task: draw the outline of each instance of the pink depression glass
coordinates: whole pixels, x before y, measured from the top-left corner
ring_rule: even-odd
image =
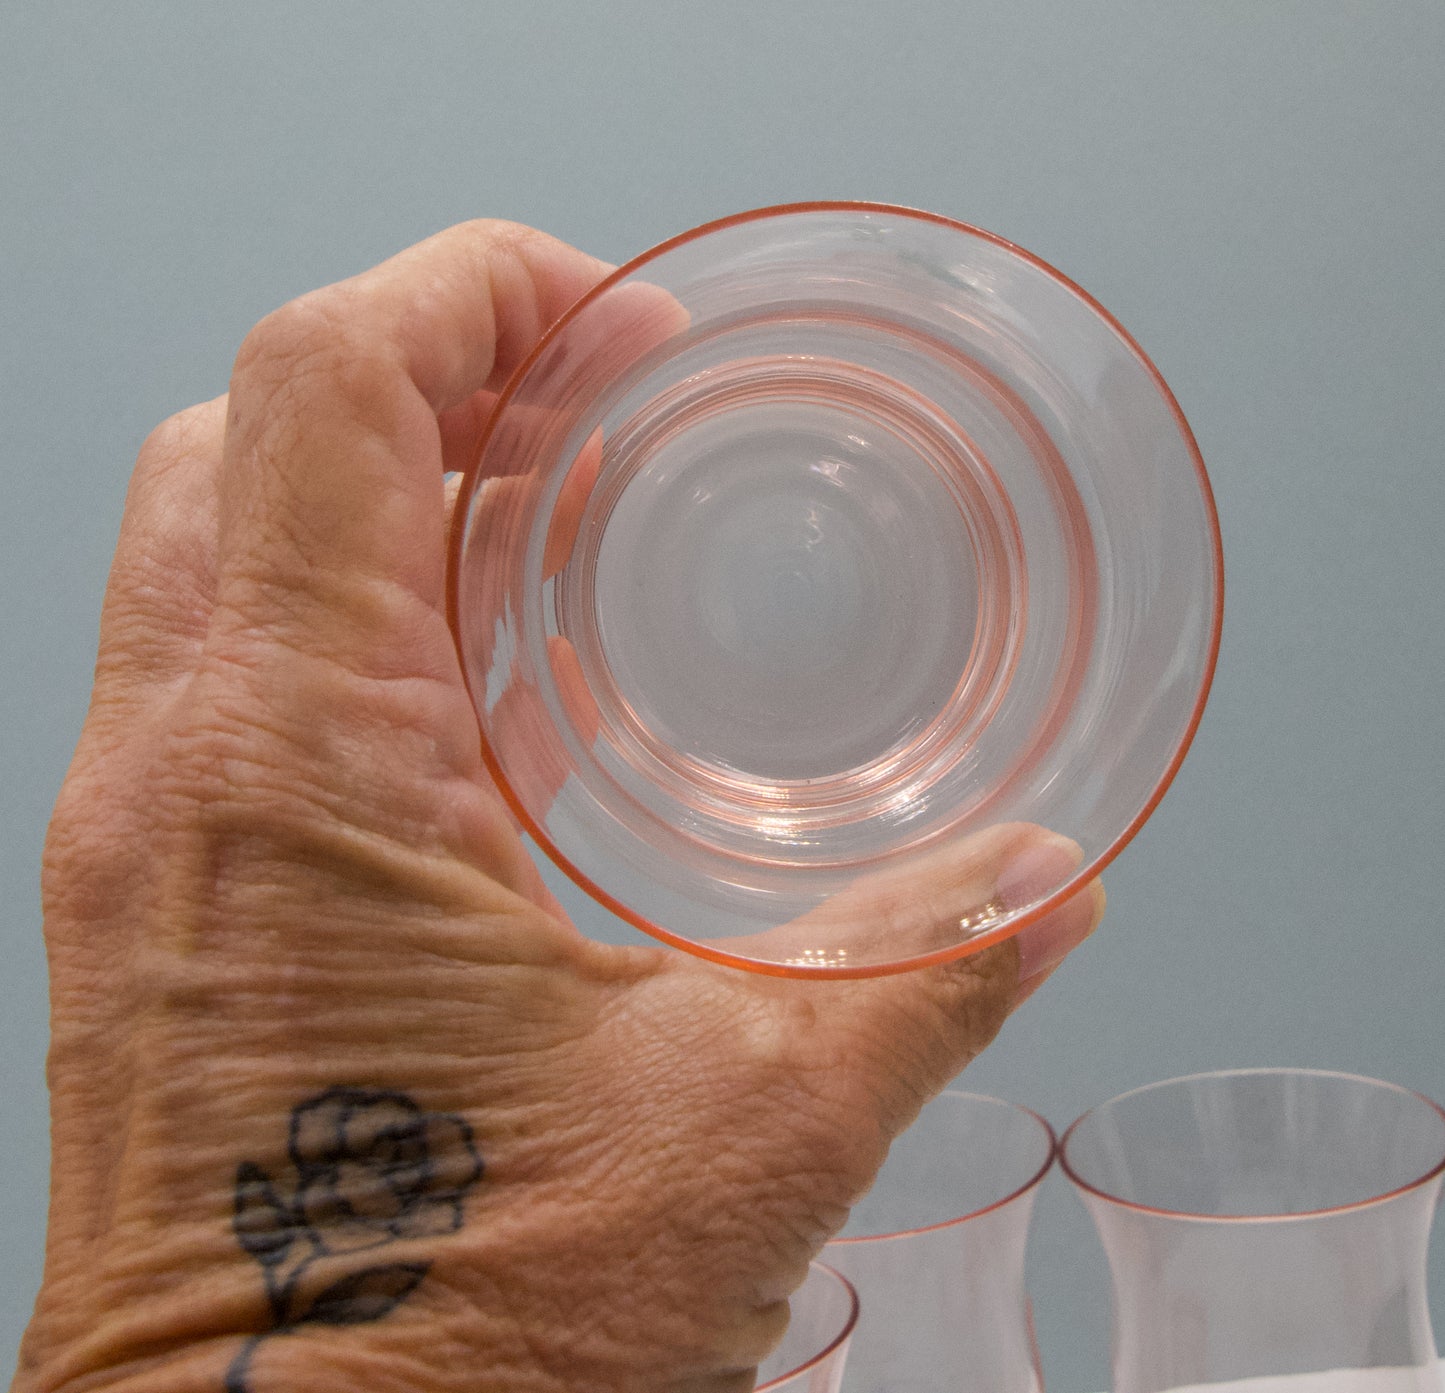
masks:
[[[1179,408],[1149,360],[1098,303],[1040,260],[991,234],[927,213],[870,204],[811,204],[746,213],[680,236],[619,269],[553,326],[504,390],[455,512],[449,606],[491,773],[536,843],[585,890],[637,928],[713,959],[785,975],[863,976],[957,958],[1014,932],[1093,878],[1147,818],[1183,758],[1201,713],[1219,644],[1222,574],[1218,526],[1202,462]],[[906,883],[923,859],[975,832],[1018,821],[1042,824],[1082,846],[1081,862],[1046,881],[1001,871],[940,927],[845,908],[802,917],[852,887]]]
[[[811,1264],[804,1285],[791,1297],[789,1327],[779,1347],[758,1368],[755,1386],[757,1393],[839,1393],[849,1346],[859,1313],[859,1301],[853,1286],[832,1268],[817,1262]]]
[[[928,1103],[916,1123],[896,1141],[872,1189],[854,1209],[843,1235],[826,1246],[823,1257],[854,1284],[862,1307],[843,1393],[1040,1393],[1043,1385],[1024,1270],[1029,1225],[1038,1190],[1055,1157],[1055,1137],[1047,1122],[1033,1112],[998,1099],[950,1091]]]
[[[1112,1278],[1114,1318],[1114,1393],[1160,1393],[1171,1389],[1230,1386],[1232,1393],[1443,1393],[1426,1294],[1427,1245],[1445,1163],[1445,1114],[1434,1102],[1396,1085],[1341,1074],[1289,1069],[1263,1069],[1201,1075],[1159,1083],[1121,1096],[1082,1116],[1064,1134],[1060,1158],[1100,1233]]]

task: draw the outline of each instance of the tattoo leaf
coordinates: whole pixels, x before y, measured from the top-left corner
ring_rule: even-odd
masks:
[[[409,1263],[373,1266],[344,1276],[320,1292],[301,1315],[295,1318],[292,1324],[356,1325],[381,1319],[403,1301],[420,1283],[429,1269],[431,1263]]]
[[[294,1216],[277,1196],[265,1171],[251,1162],[244,1162],[238,1167],[235,1193],[233,1225],[237,1238],[243,1248],[265,1266],[270,1267],[283,1262],[298,1233]]]

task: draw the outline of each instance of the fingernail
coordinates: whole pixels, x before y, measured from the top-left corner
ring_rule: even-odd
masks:
[[[1019,992],[1020,1001],[1077,946],[1090,936],[1102,916],[1104,899],[1102,885],[1097,880],[1017,934]]]
[[[1083,859],[1082,847],[1070,839],[1051,834],[1046,839],[1032,842],[1003,866],[996,880],[996,895],[1009,909],[1022,909],[1056,891],[1075,871]]]
[[[1052,834],[1044,840],[1031,842],[1000,871],[996,885],[999,898],[1009,907],[1022,909],[1057,891],[1075,872],[1083,860],[1083,849],[1073,840]],[[1092,911],[1088,905],[1078,906],[1077,900],[1090,898],[1085,894],[1055,909],[1017,935],[1020,983],[1055,966],[1091,930]]]

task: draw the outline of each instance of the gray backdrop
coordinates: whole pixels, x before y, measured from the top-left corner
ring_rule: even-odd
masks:
[[[1365,1072],[1445,1095],[1440,938],[1445,568],[1445,383],[1445,8],[1438,1],[1177,3],[1092,0],[865,0],[295,4],[0,4],[0,566],[3,570],[0,1060],[5,1106],[0,1139],[0,1364],[8,1366],[39,1275],[46,1185],[45,982],[35,882],[43,827],[84,713],[98,604],[130,462],[148,427],[177,408],[224,390],[231,356],[247,327],[288,296],[358,270],[446,224],[479,214],[517,218],[618,260],[697,222],[750,206],[817,197],[863,197],[927,207],[995,230],[1051,260],[1112,308],[1161,366],[1194,426],[1218,491],[1228,562],[1225,638],[1215,691],[1191,758],[1158,814],[1110,873],[1107,924],[965,1076],[967,1085],[1034,1105],[1060,1124],[1117,1091],[1170,1074],[1238,1064],[1295,1063]],[[1108,1313],[1101,1255],[1073,1197],[1055,1175],[1041,1204],[1030,1266],[1050,1393],[1105,1387]],[[1435,1323],[1445,1331],[1445,1268],[1436,1260]]]

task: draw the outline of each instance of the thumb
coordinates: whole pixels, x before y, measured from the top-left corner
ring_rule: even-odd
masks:
[[[873,1107],[888,1136],[904,1130],[920,1108],[993,1040],[1009,1015],[1098,924],[1104,909],[1103,886],[1096,879],[1048,910],[1014,936],[961,959],[878,978],[822,984],[838,992],[838,998],[814,1013],[814,1043],[835,1060],[847,1060],[847,1072],[867,1096],[853,1105]],[[867,924],[891,944],[958,942],[961,920],[987,912],[994,915],[1041,900],[1076,871],[1084,855],[1077,843],[1031,824],[1004,824],[938,853],[904,877],[882,876],[858,884],[793,924],[802,941],[817,942],[820,931],[844,924],[854,936]]]

